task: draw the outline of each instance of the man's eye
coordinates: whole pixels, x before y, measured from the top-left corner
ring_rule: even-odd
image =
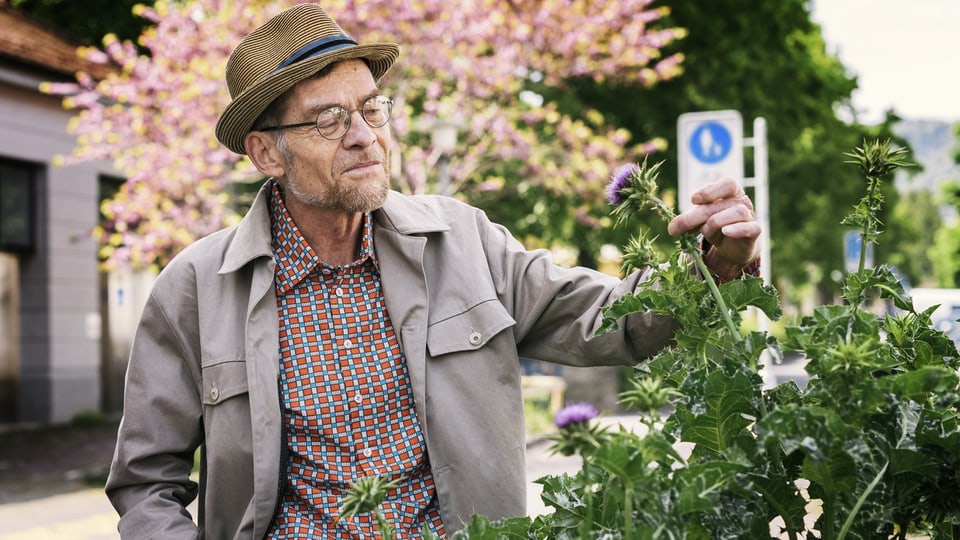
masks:
[[[339,110],[325,110],[318,115],[317,122],[318,127],[323,128],[329,128],[335,126],[342,121],[343,116]]]

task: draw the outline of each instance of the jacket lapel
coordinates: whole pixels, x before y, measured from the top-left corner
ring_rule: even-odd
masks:
[[[428,314],[428,294],[427,277],[423,263],[423,254],[430,234],[448,231],[450,227],[435,214],[424,210],[424,205],[414,205],[404,196],[391,192],[382,208],[375,213],[374,245],[381,268],[381,280],[385,302],[394,328],[398,331],[411,382],[417,415],[425,440],[429,441],[426,413],[426,345]]]
[[[245,337],[245,353],[254,450],[255,520],[256,538],[265,534],[274,513],[277,502],[277,483],[281,473],[282,422],[278,386],[279,364],[279,325],[274,284],[275,263],[272,250],[272,237],[268,202],[271,180],[264,183],[247,214],[238,226],[236,232],[227,249],[218,273],[222,275],[237,272],[250,272]],[[265,262],[250,263],[263,258]]]

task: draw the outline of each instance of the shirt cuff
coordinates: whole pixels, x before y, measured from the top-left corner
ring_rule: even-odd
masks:
[[[760,277],[761,264],[761,260],[759,257],[741,269],[740,278],[747,276],[754,277]],[[709,250],[713,246],[705,237],[701,236],[700,239],[700,244],[701,256],[705,257]],[[719,284],[725,283],[731,281],[730,279],[725,279],[714,273],[712,273],[712,278]]]

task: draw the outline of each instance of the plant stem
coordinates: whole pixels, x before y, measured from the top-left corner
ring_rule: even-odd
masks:
[[[703,259],[698,246],[684,242],[683,244],[685,249],[693,258],[697,266],[708,286],[716,302],[719,311],[734,341],[739,342],[743,340],[739,330],[733,322],[732,318],[724,300],[714,279],[712,274]],[[761,417],[765,417],[767,413],[766,405],[761,394],[759,402],[759,409]]]
[[[741,337],[738,330],[731,317],[728,309],[708,267],[706,266],[698,247],[688,248],[688,253],[692,255],[697,266],[708,286],[727,327],[735,341],[740,341]]]
[[[856,515],[866,499],[875,488],[884,474],[889,464],[887,461],[859,498],[846,519],[837,537],[837,540],[843,540],[850,528]]]
[[[385,518],[379,507],[375,511],[375,516],[379,526],[379,536],[380,540],[393,540],[395,536],[392,526]]]
[[[633,538],[632,494],[632,482],[624,481],[624,538],[629,539]]]
[[[858,273],[862,273],[865,269],[868,246],[868,241],[871,231],[871,219],[866,219],[863,224],[863,228],[860,235],[861,244],[860,249],[858,267]],[[879,178],[867,177],[868,183],[867,201],[873,201],[876,190],[879,184]],[[863,291],[861,291],[861,297],[857,298],[853,305],[853,310],[856,311],[859,305],[863,300]]]
[[[588,459],[587,455],[582,455],[584,486],[584,502],[586,506],[586,518],[581,524],[581,530],[580,537],[584,539],[590,538],[590,534],[593,520],[592,489],[590,479],[590,471]]]
[[[833,530],[834,532],[835,495],[830,495],[822,498],[822,513],[821,513],[823,525],[821,532],[821,538],[834,538]]]

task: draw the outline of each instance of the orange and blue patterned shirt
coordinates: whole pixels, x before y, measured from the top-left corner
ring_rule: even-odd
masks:
[[[371,215],[364,216],[360,258],[352,263],[336,267],[322,262],[302,236],[286,210],[280,185],[274,183],[271,204],[273,250],[277,265],[275,275],[280,331],[280,389],[286,447],[281,500],[267,539],[337,539],[379,537],[377,521],[372,512],[347,518],[339,516],[339,509],[352,482],[364,476],[376,475],[399,480],[399,485],[391,490],[380,509],[400,538],[419,538],[424,524],[443,538],[445,534],[423,435],[416,416],[406,362],[385,306],[373,242]]]

